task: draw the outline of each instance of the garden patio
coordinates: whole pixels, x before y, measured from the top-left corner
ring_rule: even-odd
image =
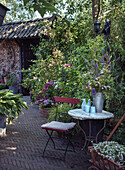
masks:
[[[80,148],[77,148],[77,152],[76,153],[72,152],[68,152],[66,157],[66,161],[62,161],[63,152],[61,151],[57,151],[53,149],[53,145],[51,145],[51,141],[44,159],[42,156],[45,143],[48,137],[45,131],[41,129],[41,124],[45,123],[46,122],[46,118],[41,117],[39,112],[38,105],[32,104],[31,105],[30,100],[27,96],[23,99],[28,103],[29,110],[24,110],[24,115],[20,114],[18,119],[14,120],[12,124],[7,126],[7,136],[5,137],[0,138],[0,168],[1,170],[5,169],[10,170],[17,170],[21,169],[24,170],[28,169],[45,170],[68,170],[72,169],[79,170],[87,170],[89,165],[88,159],[90,158],[90,154],[89,153],[87,154],[83,151],[80,152]],[[57,159],[55,158],[53,157],[57,157]]]
[[[91,150],[93,162],[95,169],[104,169],[106,159],[113,162],[110,169],[117,164],[118,170],[120,166],[124,166],[120,170],[125,168],[125,120],[125,87],[125,30],[125,1],[119,1],[115,0],[110,2],[106,1],[102,2],[97,0],[88,1],[81,0],[81,2],[73,0],[65,0],[65,3],[59,4],[60,0],[54,0],[54,3],[49,4],[45,2],[49,0],[40,0],[37,2],[33,0],[33,4],[27,3],[27,0],[23,0],[23,3],[19,5],[20,12],[24,7],[28,17],[8,20],[6,14],[9,9],[0,3],[0,7],[6,11],[0,10],[0,66],[0,129],[4,137],[0,137],[0,169],[48,169],[64,169],[68,170],[73,169],[78,170],[83,169],[87,170],[89,166],[90,152],[88,150],[89,143],[93,150]],[[68,152],[66,156],[66,161],[63,160],[63,152],[55,150],[52,145],[51,131],[58,131],[57,137],[63,137],[63,140],[57,140],[57,144],[61,146],[66,146],[65,137],[59,132],[67,132],[67,139],[71,145],[69,130],[73,128],[73,141],[76,152]],[[109,141],[103,142],[111,132],[117,123],[119,119],[124,121],[120,125],[115,134],[113,134]],[[42,19],[33,19],[31,10],[37,10],[41,13]],[[95,160],[93,153],[98,154],[101,159],[101,163]],[[53,17],[42,17],[49,10]],[[12,6],[12,16],[18,12]],[[63,15],[60,7],[67,9]],[[23,95],[28,105],[21,99]],[[49,110],[49,115],[45,115],[45,110]],[[60,116],[59,112],[68,113]],[[58,103],[58,114],[56,109],[57,101]],[[48,136],[51,141],[48,146]],[[9,125],[5,124],[7,119]],[[24,111],[24,115],[19,113]],[[7,128],[6,136],[4,135]],[[4,14],[1,19],[2,12]],[[89,169],[93,169],[93,165]],[[32,15],[29,18],[28,14]],[[50,121],[52,123],[45,123]],[[47,146],[46,152],[44,152]]]

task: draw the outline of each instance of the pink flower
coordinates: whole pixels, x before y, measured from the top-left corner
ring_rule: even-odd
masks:
[[[45,94],[45,91],[43,91],[43,94]]]
[[[66,64],[65,67],[70,66],[72,65],[70,64]]]
[[[115,37],[116,39],[120,37],[118,36]]]
[[[45,91],[45,89],[42,90]]]

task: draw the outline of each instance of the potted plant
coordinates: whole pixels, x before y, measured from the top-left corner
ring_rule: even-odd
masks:
[[[7,89],[7,86],[5,84],[1,83],[0,86],[0,90],[5,89]]]
[[[10,70],[6,71],[3,67],[2,74],[2,78],[5,85],[7,82],[7,75],[9,71]]]
[[[49,117],[49,112],[51,108],[54,104],[54,101],[47,98],[41,98],[39,101],[40,105],[39,103],[39,111],[41,116],[47,118]]]
[[[113,72],[113,68],[114,68],[117,61],[114,58],[107,50],[106,52],[106,48],[105,41],[101,38],[103,37],[95,37],[97,38],[93,41],[88,43],[86,49],[88,49],[87,51],[84,55],[83,60],[86,65],[86,66],[83,72],[80,73],[81,80],[83,83],[83,85],[82,86],[84,91],[88,91],[88,96],[92,98],[93,98],[94,103],[96,108],[96,112],[102,112],[104,100],[104,96],[106,100],[106,105],[112,99],[114,90],[114,85],[117,77],[116,73]],[[93,90],[93,94],[92,96],[92,92]],[[86,56],[87,54],[87,58]]]
[[[4,83],[4,77],[2,73],[0,73],[0,81],[3,85]]]
[[[14,94],[12,93],[7,89],[3,90],[0,90],[0,129],[4,129],[5,131],[6,127],[6,118],[8,118],[8,123],[11,123],[12,120],[18,118],[19,114],[19,113],[23,113],[22,108],[28,109],[26,102],[25,103],[22,99],[22,95],[20,94]]]
[[[9,88],[9,90],[12,90],[14,94],[17,94],[18,92],[18,87],[16,75],[15,73],[8,71],[7,76],[7,83],[6,84]]]
[[[47,82],[44,88],[43,90],[42,88],[42,97],[38,100],[40,115],[47,118],[49,117],[48,111],[49,113],[50,109],[54,104],[54,96],[58,95],[58,91],[59,93],[60,89],[58,89],[58,84],[56,82],[50,81],[51,82]]]
[[[105,166],[105,169],[109,169],[109,167],[113,167],[113,169],[125,169],[125,147],[124,145],[120,145],[118,142],[112,141],[103,141],[105,142],[100,142],[97,144],[93,144],[93,146],[90,150],[92,154],[92,157],[94,165],[100,168],[102,167],[104,168]]]

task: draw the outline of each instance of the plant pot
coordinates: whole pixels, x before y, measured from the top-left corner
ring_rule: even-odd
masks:
[[[6,134],[6,116],[4,114],[0,114],[0,136],[5,136]]]
[[[95,94],[94,101],[96,112],[97,113],[102,113],[104,101],[104,95],[100,92],[99,92]]]
[[[41,108],[39,107],[40,116],[41,116],[48,119],[50,110],[52,108]]]
[[[17,94],[18,92],[18,86],[16,85],[14,86],[9,86],[9,90],[13,91],[13,94]]]

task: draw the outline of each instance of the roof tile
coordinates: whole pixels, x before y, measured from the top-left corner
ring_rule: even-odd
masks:
[[[43,33],[43,30],[41,25],[39,25],[37,24],[44,20],[48,20],[55,19],[55,16],[52,16],[52,17],[41,19],[37,19],[33,20],[25,21],[16,22],[6,23],[0,26],[0,39],[6,39],[21,38],[25,38],[38,36]]]

